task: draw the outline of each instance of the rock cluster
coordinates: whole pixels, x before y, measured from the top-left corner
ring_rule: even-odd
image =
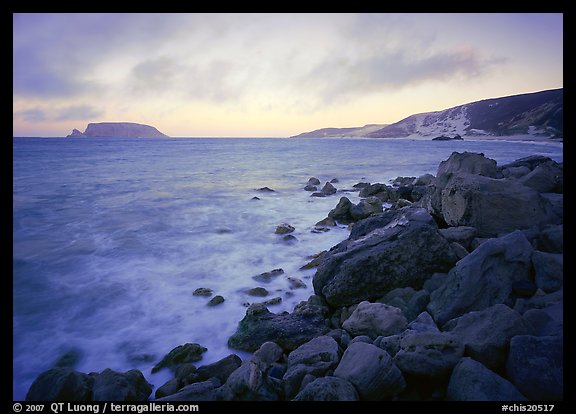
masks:
[[[198,360],[205,348],[189,343],[173,350],[157,366],[172,369],[175,377],[156,391],[156,399],[207,401],[258,400],[334,401],[339,400],[491,400],[495,401],[558,400],[563,399],[563,165],[542,156],[529,157],[502,166],[478,153],[454,153],[440,165],[436,176],[398,177],[392,185],[363,183],[357,187],[363,200],[356,206],[343,196],[328,217],[336,222],[352,224],[349,238],[317,256],[305,268],[317,267],[313,281],[314,295],[297,305],[291,313],[271,313],[263,303],[250,305],[229,343],[229,347],[254,353],[244,362],[233,354],[215,363],[197,368],[191,363]],[[28,400],[103,398],[101,394],[118,399],[146,399],[149,388],[139,372],[84,374],[62,368],[55,368],[40,375],[29,390]],[[264,283],[284,272],[279,268],[253,278]],[[109,377],[124,381],[127,387],[111,390]],[[384,211],[384,201],[396,203]]]

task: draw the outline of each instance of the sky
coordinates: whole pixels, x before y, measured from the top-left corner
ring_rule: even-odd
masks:
[[[433,13],[415,14],[282,13],[272,14],[71,14],[13,14],[13,136],[66,136],[74,127],[83,132],[89,122],[136,122],[155,126],[165,134],[175,137],[285,137],[325,127],[347,127],[394,123],[412,114],[441,110],[478,100],[563,87],[563,15],[559,13],[478,14]]]

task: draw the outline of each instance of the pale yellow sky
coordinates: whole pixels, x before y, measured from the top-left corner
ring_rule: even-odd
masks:
[[[393,123],[415,113],[435,111],[483,99],[563,87],[563,14],[161,14],[14,14],[13,136],[66,136],[74,127],[83,131],[89,122],[122,121],[149,124],[171,136],[225,136],[284,137],[320,128],[361,126],[370,123]]]

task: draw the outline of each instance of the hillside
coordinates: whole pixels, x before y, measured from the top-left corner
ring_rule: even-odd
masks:
[[[470,137],[501,138],[523,135],[535,138],[563,138],[563,88],[559,89],[488,99],[465,104],[440,111],[416,114],[410,116],[399,121],[376,130],[369,131],[364,128],[352,129],[351,133],[334,128],[327,128],[301,134],[295,137],[345,136],[352,137],[387,138],[432,138],[443,135],[447,136],[460,135],[465,138]],[[323,131],[328,133],[322,135]]]

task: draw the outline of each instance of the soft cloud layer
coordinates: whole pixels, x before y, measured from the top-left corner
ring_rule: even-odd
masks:
[[[153,124],[171,135],[289,135],[310,128],[393,122],[412,113],[440,109],[480,99],[552,88],[562,85],[562,15],[353,14],[22,14],[14,16],[13,70],[14,124],[15,134],[42,134],[42,126],[46,127],[45,135],[66,134],[71,127],[84,127],[73,121],[123,120]]]

